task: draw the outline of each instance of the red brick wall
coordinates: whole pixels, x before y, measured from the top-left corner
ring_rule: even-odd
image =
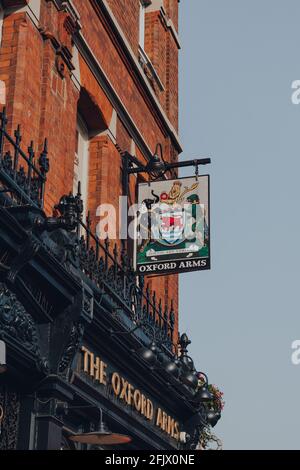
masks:
[[[74,167],[75,132],[77,120],[77,103],[79,96],[78,90],[76,89],[69,76],[61,78],[55,68],[55,54],[49,41],[45,41],[44,46],[44,60],[42,78],[42,88],[40,134],[42,136],[46,135],[49,139],[50,161],[50,171],[48,177],[46,196],[46,208],[50,212],[52,207],[58,201],[62,194],[68,193],[73,190]]]
[[[139,32],[139,20],[140,4],[139,0],[107,0],[108,4],[117,20],[132,48],[136,55],[138,54]]]
[[[121,162],[120,155],[115,146],[107,135],[102,135],[92,139],[90,143],[89,185],[89,209],[91,213],[94,229],[99,220],[99,219],[96,215],[98,207],[100,203],[111,204],[118,210],[119,198],[122,194],[121,179]],[[119,230],[118,215],[117,211],[117,231]]]
[[[82,57],[79,55],[80,70],[80,74],[81,86],[85,88],[96,106],[97,106],[103,117],[106,127],[109,127],[110,122],[112,117],[113,109],[112,105],[101,88]]]
[[[117,122],[117,141],[118,145],[123,152],[126,151],[130,152],[131,150],[131,140],[132,140],[130,135],[127,131],[121,120],[118,117]]]
[[[17,13],[7,16],[4,21],[2,46],[0,53],[0,79],[5,82],[7,93],[7,108],[9,120],[9,129],[11,133],[17,124],[21,124],[22,144],[25,150],[33,139],[36,155],[40,151],[45,137],[49,139],[49,148],[50,170],[48,177],[45,204],[46,211],[50,213],[62,194],[71,191],[73,184],[75,136],[78,92],[71,81],[69,73],[63,78],[59,76],[56,66],[56,55],[51,40],[51,31],[48,27],[59,29],[59,15],[53,8],[53,3],[44,3],[45,8],[41,13],[46,22],[44,30],[50,33],[44,39],[25,13]]]
[[[40,99],[40,84],[42,64],[43,59],[41,50],[42,44],[40,36],[36,31],[24,13],[19,13],[5,18],[3,26],[2,45],[0,52],[0,79],[4,81],[6,86],[6,102],[9,121],[8,128],[11,133],[16,128],[17,124],[21,124],[21,129],[23,137],[23,144],[26,149],[32,139],[37,146],[39,142]],[[32,81],[31,76],[35,76],[36,80]],[[32,126],[27,126],[30,120]]]
[[[174,25],[177,32],[178,32],[178,19],[179,15],[178,0],[164,0],[164,6],[169,17],[172,21]]]
[[[163,22],[159,11],[146,13],[145,34],[145,51],[149,57],[164,87],[166,88],[167,66],[167,38],[168,32]],[[160,103],[166,111],[166,91],[157,93]]]
[[[165,89],[164,91],[157,92],[158,99],[166,112],[168,117],[174,127],[178,132],[178,46],[172,33],[170,28],[167,27],[163,19],[161,10],[147,12],[146,17],[145,51],[149,57]],[[170,0],[165,2],[167,17],[173,21],[175,28],[178,26],[178,0]]]
[[[168,116],[174,126],[178,131],[178,48],[170,32],[167,38],[167,79],[166,102],[166,108]]]

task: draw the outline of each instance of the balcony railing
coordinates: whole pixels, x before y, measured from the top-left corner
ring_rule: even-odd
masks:
[[[20,204],[32,204],[38,207],[42,208],[44,203],[44,197],[46,178],[49,167],[47,144],[47,140],[45,140],[43,149],[38,159],[36,158],[33,140],[29,145],[27,155],[22,149],[20,145],[22,140],[20,125],[14,132],[14,139],[7,133],[7,125],[8,121],[5,107],[0,114],[0,177],[1,183],[0,190],[0,194],[8,193],[14,201]]]
[[[172,352],[174,345],[175,316],[173,302],[168,306],[163,306],[161,300],[157,299],[156,293],[150,291],[149,286],[145,286],[144,278],[137,276],[124,249],[119,250],[108,238],[103,242],[93,233],[91,217],[89,212],[86,222],[82,221],[83,206],[79,186],[78,195],[63,196],[56,208],[61,216],[54,218],[49,218],[44,229],[52,231],[58,228],[64,228],[71,234],[73,249],[71,256],[76,258],[75,263],[82,272],[94,283],[97,288],[110,295],[116,306],[116,310],[123,311],[135,324],[139,324],[146,334]],[[7,132],[7,117],[5,109],[0,114],[0,195],[4,196],[4,204],[43,208],[45,191],[46,176],[49,170],[47,139],[42,152],[37,159],[33,149],[33,141],[29,146],[27,155],[21,148],[22,139],[19,125],[14,134],[14,140]]]

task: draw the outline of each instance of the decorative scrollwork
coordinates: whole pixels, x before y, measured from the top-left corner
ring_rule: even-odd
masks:
[[[0,436],[1,434],[1,430],[2,432],[1,426],[2,428],[2,422],[4,418],[4,410],[2,406],[0,404]]]
[[[222,440],[212,433],[210,428],[209,427],[205,427],[202,431],[200,436],[199,441],[197,448],[199,450],[219,450],[217,451],[223,450],[223,444]],[[216,447],[211,447],[213,445]]]
[[[84,331],[84,327],[82,323],[77,323],[73,325],[70,336],[68,344],[65,350],[61,359],[58,367],[58,371],[60,374],[64,373],[69,366],[73,359],[79,347],[83,337]]]
[[[46,178],[49,168],[47,140],[45,140],[43,149],[38,160],[35,158],[34,143],[31,142],[26,152],[21,147],[22,136],[19,125],[15,131],[13,139],[7,132],[7,126],[8,120],[5,107],[0,114],[0,181],[3,185],[6,191],[10,193],[13,199],[21,203],[27,202],[35,205],[39,207],[43,207]]]
[[[42,360],[39,343],[39,337],[36,326],[32,318],[25,310],[22,304],[17,299],[16,295],[10,291],[4,283],[0,283],[0,338],[6,335],[10,335],[21,343],[23,348],[24,348],[33,354],[36,358],[38,364],[44,367],[44,361]]]

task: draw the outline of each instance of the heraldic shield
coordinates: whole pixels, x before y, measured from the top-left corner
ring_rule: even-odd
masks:
[[[173,180],[167,180],[139,185],[139,213],[141,217],[137,222],[136,251],[136,268],[140,274],[152,272],[161,274],[190,271],[210,268],[210,244],[209,221],[209,176],[199,176],[198,178],[192,177]]]

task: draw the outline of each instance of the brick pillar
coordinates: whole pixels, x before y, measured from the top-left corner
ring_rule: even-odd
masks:
[[[170,32],[167,37],[167,69],[166,92],[166,110],[169,118],[174,127],[178,131],[178,91],[178,76],[179,72],[178,67],[178,47]]]
[[[88,206],[91,213],[93,231],[100,220],[97,215],[97,209],[100,204],[112,204],[116,211],[117,221],[116,219],[117,239],[119,228],[119,198],[122,194],[121,177],[121,157],[115,146],[108,135],[104,134],[93,138],[90,142],[90,154],[89,177],[89,189]],[[119,239],[114,241],[120,246]]]
[[[6,103],[8,115],[8,131],[12,134],[17,125],[21,124],[22,140],[22,144],[25,150],[33,139],[36,145],[35,149],[36,151],[39,141],[40,97],[41,67],[42,69],[42,40],[37,30],[28,18],[25,12],[21,13],[13,13],[5,18],[3,24],[3,30],[2,43],[0,53],[0,80],[4,81],[6,88]]]
[[[173,23],[176,30],[178,33],[178,23],[179,17],[178,19],[179,13],[179,4],[178,6],[179,0],[164,0],[164,5],[166,9],[167,13],[167,14]]]
[[[40,139],[45,135],[49,140],[49,149],[50,171],[48,176],[45,207],[48,212],[51,212],[53,207],[58,201],[63,194],[68,193],[73,190],[74,164],[76,137],[77,113],[77,104],[79,97],[79,92],[75,87],[68,73],[63,76],[58,72],[56,64],[57,57],[53,48],[50,40],[46,39],[44,44],[41,95]]]

